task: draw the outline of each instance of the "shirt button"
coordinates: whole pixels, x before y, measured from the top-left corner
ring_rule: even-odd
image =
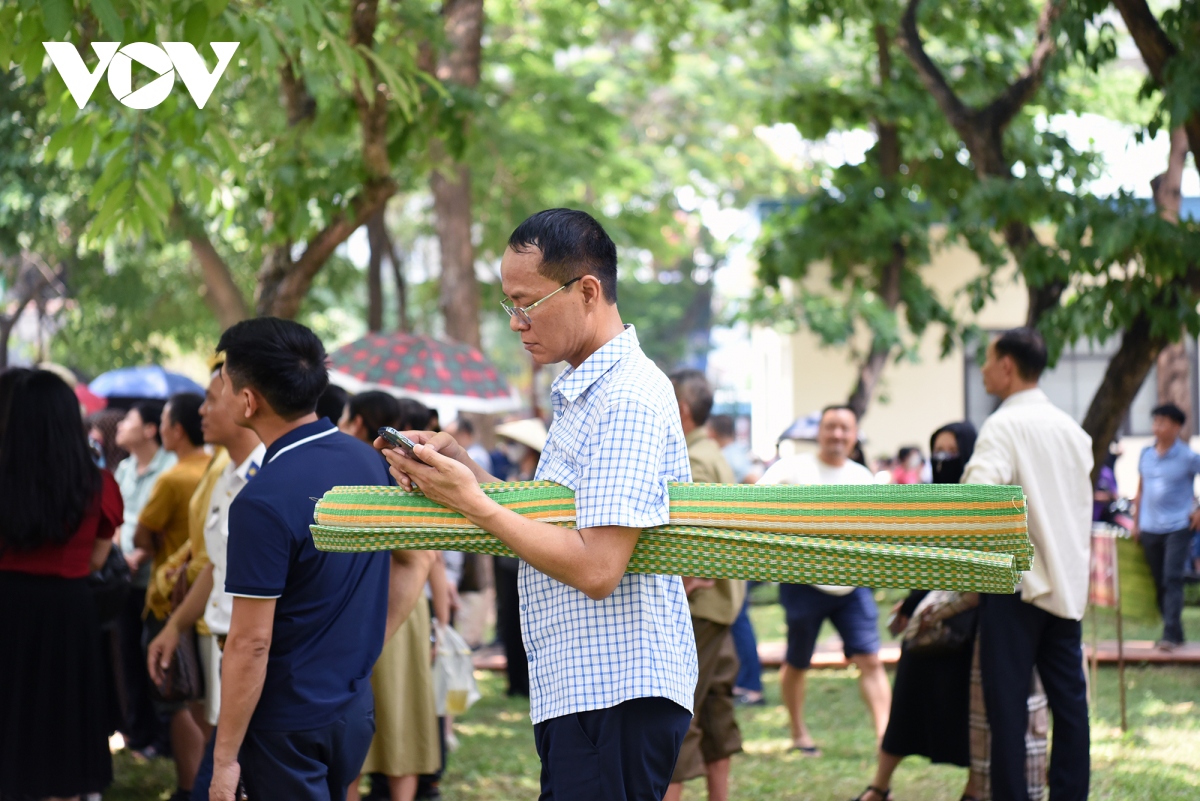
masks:
[[[527,607],[526,608],[526,604],[522,604],[521,603],[520,608],[521,611],[525,611]]]

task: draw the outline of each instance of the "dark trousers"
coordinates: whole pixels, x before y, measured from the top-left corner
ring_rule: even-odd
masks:
[[[756,636],[749,615],[750,598],[748,593],[742,608],[730,629],[739,662],[739,671],[734,687],[755,692],[762,692],[763,687],[761,679],[762,669],[758,654]]]
[[[1168,533],[1141,532],[1140,539],[1146,559],[1155,582],[1158,605],[1163,618],[1163,639],[1175,643],[1185,642],[1181,618],[1183,606],[1184,586],[1184,571],[1187,564],[1191,543],[1191,533],[1188,528]]]
[[[1022,601],[1019,594],[982,596],[979,633],[982,685],[991,737],[991,781],[995,801],[1028,801],[1025,736],[1028,722],[1028,697],[1033,667],[1038,667],[1053,718],[1053,736],[1048,776],[1050,801],[1087,801],[1090,772],[1090,735],[1081,642],[1081,622],[1056,616]]]
[[[691,713],[668,699],[648,697],[630,700],[609,708],[569,714],[534,724],[535,746],[542,763],[540,801],[660,801],[668,788],[679,752],[691,720]]]
[[[494,572],[497,612],[497,632],[504,647],[508,685],[508,695],[529,696],[529,674],[527,658],[521,635],[518,584],[519,559],[496,556],[494,560]]]
[[[129,591],[117,622],[120,654],[119,660],[121,675],[116,678],[122,685],[121,696],[124,702],[123,723],[120,730],[130,748],[141,749],[154,745],[165,748],[166,732],[152,703],[151,688],[142,644],[143,630],[142,612],[145,600],[145,587],[133,586]]]

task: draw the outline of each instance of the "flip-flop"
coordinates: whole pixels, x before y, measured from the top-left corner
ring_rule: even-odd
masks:
[[[793,745],[789,750],[792,752],[799,752],[804,756],[814,758],[823,756],[822,752],[818,746],[805,746]]]

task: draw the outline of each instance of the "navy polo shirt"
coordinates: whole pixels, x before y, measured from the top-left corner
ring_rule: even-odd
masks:
[[[346,554],[317,552],[310,533],[316,499],[336,485],[382,485],[391,483],[385,463],[371,446],[338,431],[327,418],[290,431],[268,448],[257,476],[239,494],[230,507],[226,591],[235,596],[277,599],[264,688],[249,726],[258,730],[295,731],[316,729],[335,722],[359,693],[368,689],[372,668],[382,649],[386,618],[390,554]]]

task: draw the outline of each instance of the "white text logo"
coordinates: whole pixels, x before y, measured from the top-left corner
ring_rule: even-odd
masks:
[[[150,109],[162,103],[171,91],[177,71],[197,107],[203,108],[238,47],[239,42],[212,42],[211,46],[218,59],[215,69],[210,73],[194,45],[184,42],[163,42],[161,47],[145,42],[133,42],[122,47],[120,42],[93,42],[91,46],[99,61],[94,71],[89,71],[75,46],[65,42],[44,42],[44,47],[79,108],[83,110],[107,68],[109,87],[113,95],[125,106],[136,109]],[[132,88],[132,65],[135,61],[160,75],[134,92]]]

